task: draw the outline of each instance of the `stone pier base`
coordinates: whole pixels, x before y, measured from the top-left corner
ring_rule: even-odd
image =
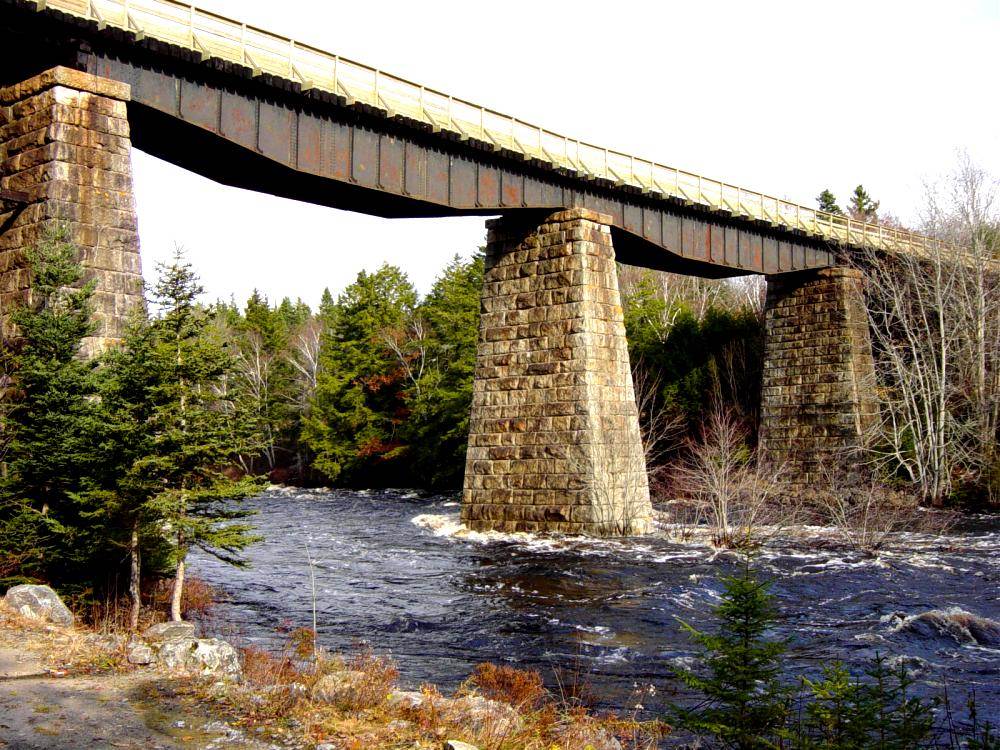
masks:
[[[0,206],[0,315],[6,336],[10,333],[6,323],[9,310],[30,294],[30,282],[22,251],[36,243],[48,227],[61,222],[68,228],[88,276],[96,281],[94,305],[99,325],[97,333],[85,343],[86,354],[95,354],[120,337],[129,310],[143,302],[137,224],[132,188],[129,127],[125,105],[130,96],[129,86],[63,67],[54,68],[24,82],[0,90],[0,189],[27,193],[28,204]]]
[[[650,526],[651,512],[645,462],[641,444],[610,230],[611,217],[587,210],[575,209],[552,214],[539,226],[511,217],[490,221],[462,514],[463,523],[476,530],[559,532],[608,536],[646,533]]]
[[[877,417],[874,364],[859,270],[843,268],[829,268],[803,275],[769,278],[766,306],[765,349],[760,436],[760,448],[775,464],[784,466],[787,485],[800,491],[847,473],[857,473],[863,439]]]

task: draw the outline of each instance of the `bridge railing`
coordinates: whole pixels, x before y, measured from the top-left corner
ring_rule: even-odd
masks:
[[[257,74],[266,73],[299,82],[304,89],[316,88],[382,109],[390,116],[401,115],[429,124],[433,129],[452,131],[464,139],[473,138],[562,168],[688,202],[850,245],[921,254],[930,250],[937,241],[908,231],[859,221],[796,204],[730,184],[574,139],[353,61],[176,0],[34,0],[39,10],[49,7],[94,21],[101,26],[113,26],[193,50],[205,59],[217,58],[247,66]]]

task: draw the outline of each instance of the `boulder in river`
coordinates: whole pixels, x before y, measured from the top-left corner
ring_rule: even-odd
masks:
[[[1000,647],[1000,623],[956,607],[945,609],[938,609],[911,616],[899,614],[893,616],[895,632],[908,632],[925,637],[947,637],[963,645],[974,645],[990,647]]]
[[[48,586],[43,585],[23,584],[9,588],[4,598],[4,602],[10,609],[27,618],[44,622],[49,622],[67,627],[73,624],[74,617],[55,591]]]

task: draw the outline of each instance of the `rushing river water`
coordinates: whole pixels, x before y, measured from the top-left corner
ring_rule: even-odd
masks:
[[[320,643],[334,649],[348,649],[362,641],[398,660],[403,684],[434,682],[446,689],[458,685],[480,661],[506,662],[539,669],[553,685],[555,667],[584,673],[606,707],[626,708],[641,700],[648,711],[673,697],[671,671],[696,653],[677,620],[701,627],[711,626],[710,608],[720,599],[720,576],[737,571],[738,558],[701,544],[672,542],[664,531],[635,541],[557,540],[457,533],[458,504],[446,498],[423,498],[406,491],[308,491],[270,490],[248,503],[260,513],[253,519],[265,541],[249,549],[250,569],[238,570],[201,555],[192,560],[192,573],[226,592],[214,615],[245,641],[277,647],[281,628],[310,626],[313,602],[307,549],[313,553]],[[755,565],[770,580],[782,618],[777,634],[793,641],[786,663],[791,673],[816,674],[820,666],[838,658],[858,671],[877,652],[905,661],[925,691],[939,691],[946,683],[954,703],[974,687],[982,716],[1000,717],[1000,640],[987,647],[941,631],[932,623],[907,627],[895,616],[958,608],[997,622],[1000,617],[1000,523],[979,518],[962,531],[940,536],[902,534],[875,560],[838,546],[822,533],[766,544]],[[635,698],[635,686],[656,685],[657,695]]]

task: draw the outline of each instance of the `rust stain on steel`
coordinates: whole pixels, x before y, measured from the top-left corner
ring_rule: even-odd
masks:
[[[277,162],[292,166],[292,147],[293,113],[286,108],[266,102],[262,102],[259,107],[258,147],[261,153]]]
[[[221,125],[221,131],[222,135],[251,150],[256,150],[257,133],[256,103],[234,94],[226,92],[222,94]]]
[[[299,117],[297,137],[298,147],[298,154],[297,167],[301,170],[316,175],[324,175],[323,121],[316,117],[303,115]]]
[[[450,161],[448,155],[436,150],[428,151],[427,180],[427,196],[429,200],[442,204],[449,204],[450,200]]]
[[[403,189],[404,155],[404,149],[402,141],[392,136],[382,136],[380,140],[379,159],[379,178],[378,183],[380,188],[396,193],[402,193]]]
[[[427,155],[426,150],[408,143],[405,149],[405,175],[404,190],[407,195],[423,199],[426,195],[427,173]]]
[[[642,211],[640,206],[634,205],[626,205],[623,211],[623,220],[622,225],[624,229],[636,234],[641,235],[643,231],[642,220]]]
[[[477,206],[486,207],[498,206],[501,204],[500,193],[499,175],[495,168],[484,166],[479,166],[478,171],[477,198],[476,201]]]
[[[661,244],[661,230],[662,228],[658,213],[645,207],[643,211],[643,237],[657,245]]]
[[[477,208],[477,172],[476,165],[465,159],[457,157],[451,157],[451,180],[450,199],[451,205],[462,208]]]
[[[180,117],[186,121],[208,130],[216,130],[219,117],[220,97],[217,91],[183,79],[180,82]]]
[[[746,224],[741,219],[696,212],[681,205],[595,181],[488,152],[423,131],[410,133],[405,126],[356,109],[329,103],[298,107],[292,92],[274,100],[241,88],[238,79],[232,85],[166,74],[124,61],[90,54],[87,70],[132,84],[134,105],[165,113],[303,174],[318,175],[361,190],[371,190],[371,212],[381,215],[427,215],[524,208],[586,207],[611,215],[617,227],[650,247],[632,244],[630,262],[645,263],[643,254],[658,246],[668,252],[648,254],[650,265],[672,263],[671,258],[684,258],[710,276],[735,272],[782,272],[834,264],[831,252],[775,230]],[[252,166],[233,179],[251,189],[303,197],[294,185],[275,184],[273,180],[256,181]],[[173,136],[165,120],[158,125],[164,132],[150,137],[167,138],[167,157],[184,148],[184,142],[170,143]],[[356,193],[347,201],[352,210],[367,211],[364,193]],[[213,157],[210,151],[182,159],[194,167]],[[338,200],[345,194],[333,190],[316,201]]]
[[[368,187],[376,187],[378,172],[378,135],[369,129],[353,128],[353,147],[351,175],[352,179],[359,184]]]
[[[346,182],[350,179],[352,156],[352,129],[345,125],[337,123],[324,122],[324,146],[332,151],[332,157],[324,152],[324,163],[327,167],[329,176],[337,180]],[[332,146],[327,145],[326,140],[332,140]]]

